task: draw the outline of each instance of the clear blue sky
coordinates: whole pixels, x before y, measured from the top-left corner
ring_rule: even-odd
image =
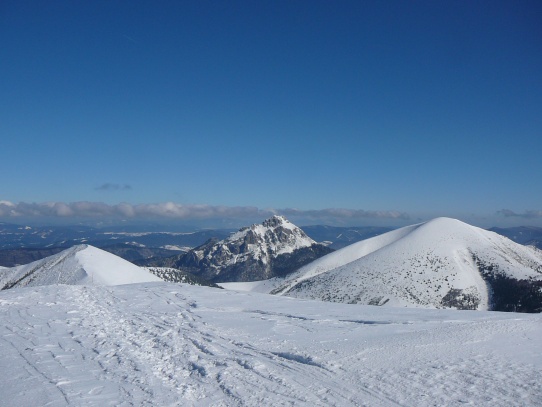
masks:
[[[527,1],[39,1],[3,0],[0,4],[0,133],[2,144],[0,196],[0,218],[10,217],[9,208],[25,214],[47,202],[65,203],[70,210],[55,212],[55,216],[76,216],[75,202],[104,203],[110,209],[125,201],[138,217],[148,213],[148,204],[175,203],[179,218],[190,217],[195,205],[203,205],[213,213],[253,210],[296,208],[301,215],[310,210],[314,218],[333,222],[333,213],[323,209],[347,208],[337,223],[376,224],[381,221],[402,224],[437,216],[451,216],[482,224],[542,224],[542,1]]]

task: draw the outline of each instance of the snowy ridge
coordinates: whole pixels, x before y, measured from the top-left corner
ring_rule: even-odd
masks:
[[[0,289],[4,289],[16,287],[35,286],[58,284],[82,285],[115,285],[157,281],[162,281],[149,272],[115,255],[89,245],[78,245],[52,256],[24,265],[4,270],[0,273]]]
[[[498,407],[542,405],[542,356],[539,339],[542,334],[540,315],[367,307],[298,300],[285,297],[227,291],[161,282],[108,287],[72,286],[52,286],[7,290],[0,293],[0,351],[3,363],[0,372],[0,392],[4,407],[49,405],[54,406],[247,406],[251,407],[300,406],[358,406],[377,407],[484,406]]]
[[[349,246],[316,260],[283,279],[275,279],[249,287],[223,285],[228,288],[264,291],[272,287],[271,292],[276,294],[338,302],[417,307],[475,309],[482,310],[493,309],[494,290],[489,287],[494,280],[506,278],[518,281],[542,282],[542,256],[540,252],[515,243],[500,235],[448,218],[438,218],[428,222],[399,229]]]

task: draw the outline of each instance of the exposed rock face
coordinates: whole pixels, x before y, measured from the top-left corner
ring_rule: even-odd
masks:
[[[243,228],[226,239],[220,241],[213,239],[179,257],[175,263],[174,267],[200,276],[213,282],[254,281],[262,280],[278,276],[283,276],[316,259],[333,251],[317,243],[306,235],[302,230],[281,216],[274,216],[262,223]]]

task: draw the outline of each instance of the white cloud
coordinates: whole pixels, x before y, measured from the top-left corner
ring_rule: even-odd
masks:
[[[497,214],[498,214],[505,217],[517,217],[521,218],[530,219],[542,218],[542,210],[530,210],[526,211],[523,213],[517,213],[509,209],[503,209],[497,212]]]
[[[96,190],[105,191],[113,191],[126,190],[130,190],[132,189],[131,185],[125,184],[107,183],[105,183],[95,188]]]
[[[329,218],[342,219],[410,219],[409,215],[403,212],[395,211],[374,211],[358,210],[338,208],[328,208],[330,209],[314,210],[308,210],[286,209],[278,211],[286,216],[301,216],[316,219],[327,219]]]
[[[21,217],[71,218],[111,218],[115,217],[132,219],[165,218],[187,220],[226,218],[261,218],[279,214],[294,218],[304,218],[316,220],[343,219],[408,219],[409,217],[406,213],[394,211],[373,211],[333,208],[318,210],[282,209],[261,209],[250,206],[239,206],[235,207],[206,205],[186,205],[173,202],[169,202],[150,204],[135,204],[123,203],[111,205],[100,202],[92,202],[84,201],[68,203],[60,202],[30,203],[21,202],[15,203],[8,201],[0,201],[0,217],[8,218]]]

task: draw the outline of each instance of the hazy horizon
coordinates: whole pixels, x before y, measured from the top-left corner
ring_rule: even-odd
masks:
[[[102,203],[83,202],[69,203],[15,204],[0,200],[0,222],[26,226],[62,226],[83,225],[95,227],[110,227],[127,226],[133,228],[139,226],[143,229],[153,227],[166,230],[189,230],[211,228],[238,228],[261,222],[274,215],[282,215],[299,226],[319,225],[353,227],[375,226],[396,228],[423,222],[439,217],[451,217],[482,228],[525,226],[542,227],[540,214],[527,212],[519,214],[508,210],[502,210],[491,216],[485,216],[478,214],[455,214],[455,216],[434,213],[412,214],[391,211],[377,212],[343,209],[306,210],[288,209],[261,209],[253,207],[233,207],[197,205],[192,206],[169,203],[146,205],[132,205],[125,203],[118,205],[109,205]]]

